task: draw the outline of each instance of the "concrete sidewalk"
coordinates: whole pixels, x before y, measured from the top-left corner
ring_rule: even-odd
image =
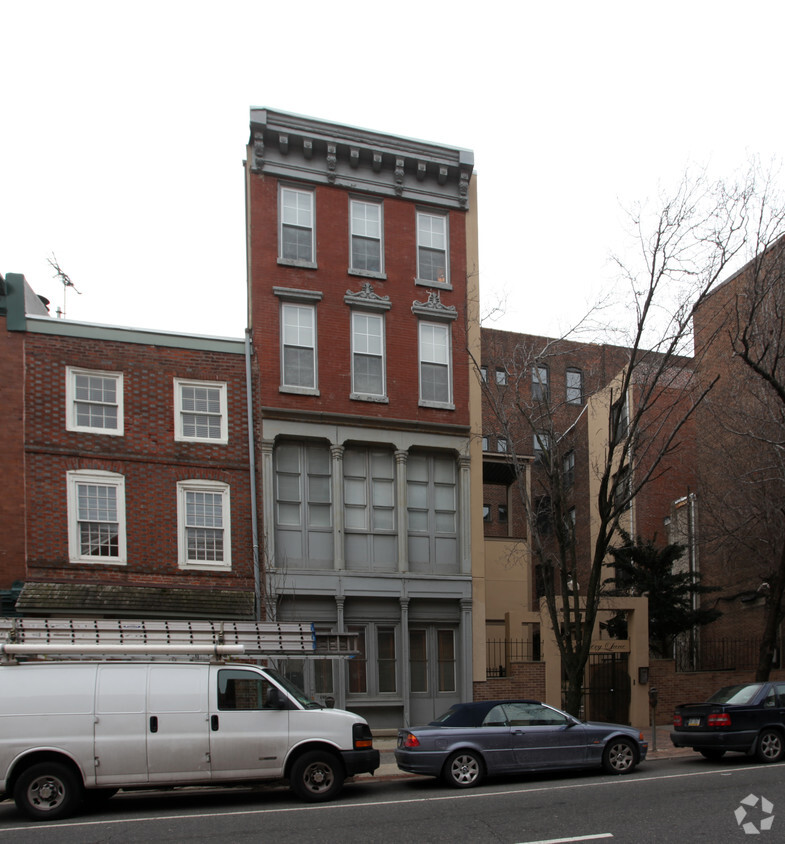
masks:
[[[374,775],[374,779],[411,778],[419,775],[403,772],[397,766],[394,756],[394,751],[397,740],[397,735],[390,735],[388,730],[381,734],[374,735],[374,747],[380,751],[381,763]],[[672,745],[669,736],[671,724],[656,727],[656,741],[657,751],[653,750],[653,736],[651,728],[643,729],[644,740],[648,742],[649,747],[646,761],[686,756],[696,756],[695,751],[689,748],[677,748]],[[368,778],[369,774],[361,774],[357,778]]]

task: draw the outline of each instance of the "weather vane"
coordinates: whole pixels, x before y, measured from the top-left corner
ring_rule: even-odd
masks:
[[[57,313],[59,318],[66,318],[66,292],[69,287],[73,289],[79,296],[81,293],[75,286],[73,282],[67,274],[62,269],[58,263],[54,253],[47,259],[49,264],[55,271],[55,277],[60,279],[63,285],[63,305],[62,310],[58,308]]]

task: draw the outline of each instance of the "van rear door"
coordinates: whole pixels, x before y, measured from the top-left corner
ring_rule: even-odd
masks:
[[[281,776],[289,743],[289,710],[278,708],[277,700],[286,698],[262,673],[249,666],[235,666],[231,667],[212,665],[210,669],[210,751],[213,780],[272,778]]]

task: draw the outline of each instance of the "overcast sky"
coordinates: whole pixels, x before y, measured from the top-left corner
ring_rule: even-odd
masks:
[[[77,0],[0,0],[3,66],[0,94],[0,273],[23,272],[35,290],[63,308],[63,290],[46,261],[53,254],[82,295],[69,291],[65,305],[68,319],[239,337],[245,328],[244,160],[251,106],[263,106],[474,150],[479,184],[481,281],[486,312],[502,297],[507,304],[496,327],[553,335],[562,332],[614,280],[608,253],[623,248],[623,209],[676,181],[690,162],[708,166],[714,175],[729,173],[755,154],[766,160],[782,155],[785,122],[782,100],[784,4],[780,2],[535,2],[322,2],[155,0],[84,2]]]

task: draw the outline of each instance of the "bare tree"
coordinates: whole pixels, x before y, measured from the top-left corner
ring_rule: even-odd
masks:
[[[700,178],[685,177],[672,197],[664,200],[652,216],[640,210],[631,215],[637,246],[634,256],[618,261],[629,317],[619,344],[586,346],[571,339],[523,338],[504,348],[486,349],[483,365],[505,371],[503,378],[485,378],[485,396],[497,430],[506,440],[518,498],[528,521],[528,542],[561,656],[566,682],[565,707],[575,715],[580,711],[585,671],[600,604],[604,565],[635,500],[666,472],[686,434],[694,412],[714,385],[695,380],[690,356],[692,308],[711,292],[744,244],[748,193]],[[549,373],[575,360],[583,378],[581,404],[570,402],[569,392],[553,390]],[[593,512],[579,521],[574,510],[581,482]],[[580,482],[577,472],[582,458],[584,474]]]

